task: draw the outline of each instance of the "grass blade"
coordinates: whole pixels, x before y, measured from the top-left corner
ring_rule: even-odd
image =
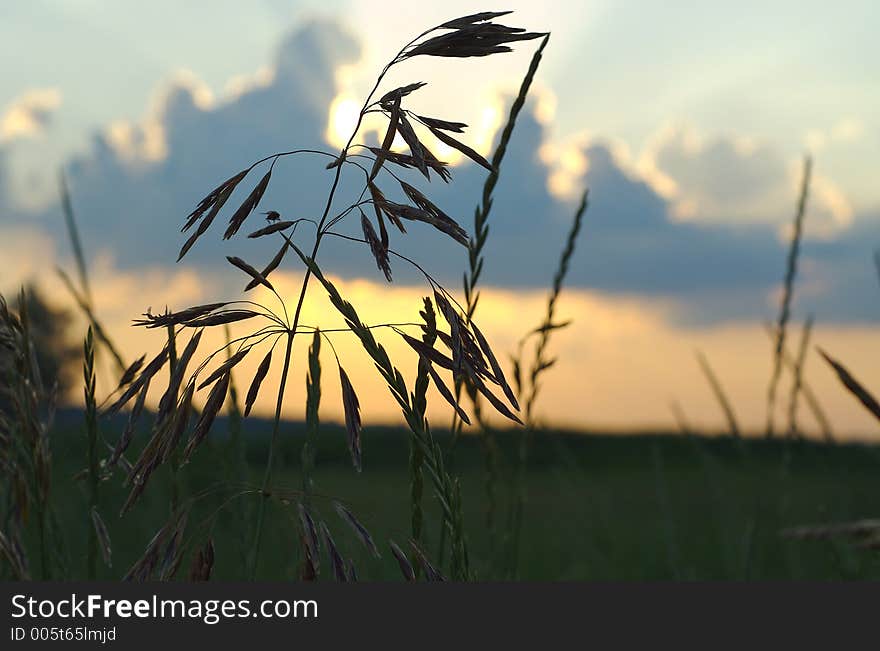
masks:
[[[780,310],[775,333],[773,368],[767,394],[767,417],[766,436],[770,439],[774,434],[774,422],[777,387],[781,375],[783,351],[785,344],[787,324],[789,320],[799,253],[803,230],[803,225],[810,182],[812,162],[807,156],[804,160],[801,186],[787,260],[783,293],[780,305]]]
[[[880,421],[880,404],[872,394],[841,364],[819,347],[818,351],[834,370],[842,384]]]
[[[698,351],[697,358],[701,368],[707,379],[713,392],[723,411],[728,423],[729,433],[735,438],[740,438],[741,432],[736,416],[731,404],[718,379],[711,367],[706,357],[702,352]]]

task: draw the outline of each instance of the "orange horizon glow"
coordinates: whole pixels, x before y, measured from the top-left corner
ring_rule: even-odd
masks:
[[[743,430],[758,432],[764,425],[767,382],[770,374],[771,344],[762,323],[744,321],[697,327],[674,326],[677,309],[674,303],[641,297],[614,296],[578,289],[565,289],[558,305],[559,319],[572,319],[572,326],[554,333],[549,353],[559,359],[543,380],[537,411],[539,421],[553,427],[600,430],[675,430],[671,401],[680,403],[694,429],[711,432],[724,431],[725,421],[694,357],[697,350],[705,352],[732,402]],[[220,280],[205,281],[189,268],[121,271],[107,257],[95,260],[92,276],[95,309],[129,362],[142,353],[155,354],[164,343],[164,332],[131,327],[131,321],[148,307],[174,310],[209,301],[232,298]],[[525,332],[540,323],[546,304],[545,290],[516,290],[484,286],[476,319],[507,371],[507,361]],[[343,280],[331,277],[366,323],[417,322],[422,297],[427,293],[424,287],[387,285],[363,279]],[[333,333],[334,346],[359,395],[365,426],[400,422],[400,412],[368,357],[351,334]],[[840,436],[873,440],[880,432],[867,411],[852,398],[818,355],[809,355],[804,374]],[[876,349],[880,333],[875,325],[825,325],[818,323],[812,340],[841,360],[868,387],[880,387],[880,373],[864,352]],[[305,396],[306,357],[310,336],[296,340],[283,417],[301,420]],[[3,251],[12,264],[21,257],[21,277],[8,279],[4,291],[34,275],[50,299],[75,309],[54,274],[41,273],[29,252]],[[325,370],[321,416],[324,421],[342,421],[342,411],[334,357],[326,344],[321,351]],[[303,308],[302,323],[329,329],[344,326],[321,288],[313,285]],[[376,335],[410,382],[416,366],[416,357],[398,335],[384,329]],[[253,411],[259,417],[272,415],[281,358],[276,360]],[[254,350],[234,371],[240,394],[245,391],[265,349]],[[296,297],[302,276],[278,269],[271,278],[281,296]],[[448,406],[432,388],[428,416],[437,427],[444,427],[451,417]],[[778,424],[785,424],[790,377],[786,374],[780,387]],[[202,354],[223,343],[222,327],[203,337]],[[99,393],[111,389],[109,359],[100,362]],[[277,308],[277,298],[262,288],[248,298]],[[799,417],[807,432],[816,432],[815,422],[803,402]],[[243,335],[252,324],[245,322],[233,326],[232,337]],[[79,319],[73,332],[85,330],[85,323]],[[40,248],[36,240],[28,251]],[[74,390],[74,403],[81,399]]]

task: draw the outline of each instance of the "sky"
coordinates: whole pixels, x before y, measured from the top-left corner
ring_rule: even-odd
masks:
[[[501,351],[515,351],[518,339],[541,320],[542,305],[579,195],[589,188],[590,204],[559,309],[573,323],[555,339],[557,362],[544,387],[542,418],[564,426],[645,427],[671,424],[670,402],[677,401],[700,427],[722,427],[722,419],[693,357],[697,348],[706,352],[749,427],[761,425],[771,349],[763,324],[775,319],[803,157],[810,153],[814,164],[792,322],[795,340],[808,313],[817,319],[813,340],[843,359],[860,378],[879,387],[880,291],[871,255],[880,244],[880,188],[874,179],[880,142],[880,93],[875,70],[880,48],[870,29],[880,21],[880,10],[873,2],[677,2],[430,3],[266,0],[259,2],[33,0],[7,6],[0,27],[0,57],[9,62],[0,84],[0,291],[35,277],[59,302],[67,299],[51,272],[52,264],[71,265],[57,198],[57,170],[64,168],[92,266],[97,298],[116,337],[136,349],[159,345],[127,325],[141,311],[236,295],[241,281],[223,260],[227,254],[268,261],[274,245],[208,236],[177,266],[181,220],[216,183],[267,154],[296,147],[339,149],[377,72],[402,44],[430,25],[482,9],[515,9],[505,22],[552,35],[505,161],[493,205],[481,314]],[[527,41],[508,54],[464,61],[419,57],[392,69],[383,89],[423,80],[429,84],[407,99],[415,111],[470,124],[462,139],[488,156],[536,44]],[[396,263],[394,288],[388,288],[366,251],[335,241],[321,252],[321,264],[370,306],[385,305],[377,320],[415,314],[425,287],[420,273]],[[322,206],[330,173],[315,159],[284,159],[260,206],[307,218]],[[459,287],[467,251],[420,223],[393,242],[451,289]],[[439,146],[435,151],[453,164],[453,183],[414,183],[469,230],[486,172]],[[876,428],[813,353],[806,372],[842,430],[868,434]],[[389,421],[396,413],[366,361],[351,350],[366,416]],[[367,120],[359,140],[375,144],[381,136],[382,122]],[[358,178],[345,177],[339,194],[356,196]],[[295,294],[299,269],[292,267],[281,273]],[[256,177],[230,199],[230,206],[245,198]],[[355,235],[359,227],[354,221],[340,228]],[[338,417],[339,409],[327,404],[327,417]]]

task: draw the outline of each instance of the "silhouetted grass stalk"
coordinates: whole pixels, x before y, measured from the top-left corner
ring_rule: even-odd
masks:
[[[299,325],[300,317],[312,272],[312,267],[307,267],[302,282],[288,338],[284,364],[279,390],[265,475],[261,490],[263,497],[259,508],[253,552],[253,558],[251,568],[251,579],[255,578],[260,544],[265,517],[266,501],[271,494],[272,467],[276,451],[278,432],[283,404],[283,397],[290,361],[293,338]],[[347,142],[340,152],[338,163],[335,167],[334,178],[320,219],[317,226],[315,241],[309,259],[315,260],[324,234],[324,227],[329,215],[341,177],[343,162],[360,128],[370,102],[394,61],[403,53],[406,48],[431,30],[428,30],[402,48],[392,61],[384,67],[367,97],[359,113],[357,121]]]
[[[798,420],[797,420],[799,400],[803,387],[803,380],[804,370],[813,324],[813,318],[811,314],[805,322],[803,329],[799,346],[798,353],[793,371],[793,378],[791,392],[789,401],[788,422],[788,436],[793,437],[799,434]]]
[[[96,529],[92,521],[92,513],[98,506],[99,477],[97,405],[95,387],[95,354],[93,332],[89,326],[84,343],[84,357],[83,368],[84,390],[85,416],[87,440],[87,454],[89,505],[88,513],[86,517],[88,529],[87,566],[87,576],[88,580],[94,580],[96,576],[98,549],[98,541]]]
[[[722,410],[727,421],[729,434],[736,439],[741,438],[741,431],[732,404],[709,363],[704,353],[697,351],[697,358],[700,366]]]
[[[519,357],[514,359],[516,384],[520,392],[520,399],[523,404],[525,424],[520,435],[518,449],[518,461],[514,474],[514,502],[509,528],[509,571],[511,577],[515,577],[518,571],[519,553],[523,513],[525,502],[525,472],[527,467],[531,438],[537,425],[534,414],[534,409],[540,390],[540,376],[556,362],[545,357],[552,332],[566,325],[554,322],[556,306],[564,284],[582,225],[583,218],[588,206],[588,190],[583,193],[577,208],[554,276],[543,323],[520,342]],[[530,335],[538,335],[527,383],[523,382],[521,370],[523,365],[522,352],[524,343]]]
[[[273,344],[251,381],[244,413],[249,414],[270,365],[272,350],[283,336],[287,341],[275,412],[249,566],[250,577],[256,577],[268,503],[274,492],[273,481],[281,418],[295,335],[311,332],[315,338],[318,327],[299,323],[311,277],[319,278],[352,331],[379,367],[399,402],[442,506],[444,529],[450,532],[454,578],[470,577],[462,520],[460,487],[444,468],[442,454],[430,434],[425,414],[426,375],[433,381],[442,397],[468,421],[434,364],[455,374],[467,371],[478,390],[503,416],[520,423],[509,406],[487,387],[486,380],[499,387],[514,410],[519,406],[487,341],[474,324],[464,320],[462,307],[417,262],[390,249],[386,220],[406,234],[401,220],[425,222],[467,247],[467,233],[427,197],[387,167],[383,170],[397,182],[411,204],[389,201],[373,181],[386,162],[404,169],[416,168],[430,181],[429,170],[448,183],[451,174],[414,133],[410,118],[432,133],[438,141],[458,150],[487,169],[491,166],[480,154],[445,132],[462,132],[465,124],[421,116],[401,107],[401,100],[424,85],[420,82],[393,89],[371,103],[390,66],[415,56],[472,57],[512,51],[506,43],[542,38],[543,34],[492,23],[492,19],[510,12],[483,12],[448,21],[424,32],[408,43],[384,68],[364,102],[353,131],[338,155],[312,150],[297,150],[269,155],[229,178],[203,198],[185,220],[183,232],[198,224],[179,251],[179,261],[206,231],[236,188],[259,164],[272,162],[231,218],[223,239],[232,238],[257,207],[269,183],[276,162],[282,157],[303,153],[331,156],[333,177],[320,219],[282,220],[279,211],[266,211],[267,225],[247,235],[252,238],[274,235],[283,239],[282,248],[261,272],[241,258],[227,255],[227,261],[250,277],[245,292],[263,284],[278,298],[283,315],[259,303],[245,300],[206,304],[163,314],[146,313],[134,323],[151,329],[167,325],[197,329],[181,358],[192,358],[204,328],[255,318],[269,323],[209,354],[187,380],[183,398],[176,406],[167,390],[152,435],[128,475],[133,487],[123,512],[139,498],[151,473],[165,461],[187,427],[188,406],[195,391],[212,385],[203,411],[185,446],[184,459],[188,461],[207,435],[228,394],[233,368],[255,347],[272,338]],[[432,337],[441,335],[452,356],[424,344],[398,328],[417,324],[362,325],[352,307],[324,277],[315,261],[324,237],[329,234],[366,244],[389,283],[392,279],[389,256],[399,257],[421,270],[434,291],[434,298],[449,326],[449,334],[437,330],[432,320],[421,327]],[[371,327],[390,327],[400,334],[422,357],[419,388],[411,396],[401,375],[370,333]],[[306,266],[292,319],[282,298],[267,278],[292,248]],[[360,404],[348,376],[340,363],[339,370],[349,447],[356,471],[362,464]],[[168,359],[168,346],[136,375],[139,365],[106,412],[115,413],[137,394],[142,402],[151,379]],[[350,153],[365,114],[376,113],[388,116],[388,127],[381,149],[358,144],[374,155]],[[355,166],[365,174],[366,182],[357,201],[330,218],[343,167]],[[355,570],[337,552],[325,523],[320,523],[337,580],[355,580]],[[305,529],[310,541],[303,576],[316,576],[318,571],[314,523],[304,508]],[[363,240],[332,231],[332,227],[354,211],[360,211]],[[310,255],[304,254],[291,238],[303,220],[317,227]],[[153,550],[148,548],[135,574],[146,578],[154,574]],[[390,148],[396,132],[405,140],[411,154],[398,153]],[[225,349],[227,358],[200,381],[199,374]],[[381,239],[360,206],[370,204],[374,207]],[[361,537],[366,532],[348,510],[345,517]],[[174,529],[181,535],[183,525],[169,521],[163,531]],[[309,472],[309,447],[305,447],[304,472]],[[372,161],[372,172],[359,162],[359,157]],[[123,435],[117,448],[124,449],[129,441]],[[417,43],[419,39],[435,31],[444,32]],[[175,379],[182,382],[183,364]],[[428,299],[425,312],[434,311]]]
[[[844,386],[876,419],[880,420],[880,403],[870,391],[859,381],[854,377],[850,371],[837,360],[833,358],[819,347],[818,351],[835,372],[839,380]]]
[[[483,251],[489,235],[489,218],[492,208],[494,191],[500,175],[501,165],[508,148],[519,114],[523,108],[549,38],[549,34],[543,38],[533,55],[516,97],[511,105],[508,116],[491,161],[492,169],[485,180],[480,204],[476,207],[474,215],[474,229],[468,245],[468,274],[463,278],[467,320],[473,319],[480,295],[477,286],[483,270],[484,260]],[[495,486],[498,475],[498,449],[493,429],[482,417],[482,411],[479,406],[479,393],[472,387],[468,387],[468,393],[474,408],[474,414],[479,427],[484,453],[485,480],[484,484],[487,499],[486,522],[490,537],[490,545],[494,547],[495,531],[496,493]],[[453,435],[457,436],[464,424],[454,412],[452,424]],[[455,399],[460,400],[465,377],[458,377],[455,382]]]
[[[835,442],[835,437],[831,424],[815,393],[805,378],[801,377],[801,393],[809,408],[818,424],[823,437],[828,442]],[[786,367],[793,372],[796,366],[797,362],[785,346],[783,349],[783,362]],[[775,341],[775,337],[774,328],[767,323],[765,329],[769,337]]]
[[[417,544],[421,544],[424,515],[422,506],[423,492],[423,479],[424,451],[415,439],[411,437],[409,463],[410,479],[411,525],[412,540]],[[412,397],[412,405],[417,418],[421,422],[425,422],[427,406],[427,392],[429,385],[429,373],[428,362],[420,356],[418,361],[416,378],[414,382]],[[425,309],[422,314],[426,322],[426,327],[422,336],[422,341],[426,346],[433,347],[436,342],[436,317],[430,300],[426,299],[424,303]],[[417,575],[421,568],[416,567]]]
[[[385,380],[392,395],[399,405],[415,442],[422,450],[425,468],[432,481],[441,508],[444,524],[448,531],[452,550],[452,577],[457,580],[467,580],[470,576],[467,543],[464,535],[460,488],[459,483],[446,472],[442,449],[433,438],[424,417],[412,403],[410,394],[402,374],[392,363],[385,350],[375,339],[370,328],[362,323],[354,307],[343,299],[333,284],[325,278],[313,260],[305,255],[299,248],[293,245],[295,251],[327,291],[331,302],[345,319],[351,330],[359,339],[364,349],[374,362],[377,369]]]
[[[278,390],[270,444],[264,477],[261,487],[261,499],[259,504],[254,541],[252,547],[251,563],[249,575],[252,581],[256,578],[259,559],[259,554],[268,499],[271,497],[271,483],[275,456],[282,412],[284,395],[291,358],[293,339],[293,330],[287,334],[287,338],[284,362]]]
[[[306,437],[302,448],[301,455],[303,490],[303,500],[306,506],[310,506],[310,498],[313,487],[312,474],[314,470],[316,456],[319,426],[319,411],[321,395],[321,367],[320,363],[321,333],[316,329],[310,346],[308,360],[308,371],[306,379],[307,398],[306,407]]]
[[[774,435],[774,428],[777,388],[781,374],[787,326],[790,316],[798,258],[803,230],[803,226],[810,183],[812,162],[809,156],[804,158],[801,186],[787,260],[782,299],[780,305],[780,311],[776,328],[773,362],[773,368],[767,394],[767,417],[766,436],[771,439]]]
[[[76,289],[70,279],[64,271],[57,267],[57,271],[91,326],[97,339],[103,344],[113,359],[120,373],[125,371],[126,366],[120,354],[95,315],[86,262],[82,244],[76,222],[66,178],[62,170],[59,174],[59,181],[62,210],[67,228],[68,235],[74,255],[80,284],[80,291]]]
[[[176,512],[179,506],[180,498],[180,480],[179,476],[180,472],[180,461],[178,451],[175,449],[172,453],[169,460],[170,484],[170,494],[169,509],[171,513]],[[173,387],[174,381],[174,376],[177,370],[176,338],[173,324],[167,327],[167,338],[169,373],[169,388]],[[170,398],[175,404],[177,400],[177,395],[171,395]]]

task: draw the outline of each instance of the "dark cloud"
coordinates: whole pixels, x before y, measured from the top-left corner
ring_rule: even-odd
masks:
[[[95,135],[90,151],[68,165],[75,204],[89,250],[112,249],[119,265],[172,264],[184,237],[178,232],[185,214],[216,184],[266,154],[296,148],[322,148],[328,107],[335,94],[334,71],[359,56],[358,44],[333,23],[316,22],[296,30],[281,44],[271,80],[215,105],[203,105],[193,84],[177,83],[167,90],[151,122],[130,130],[124,145],[104,135]],[[590,206],[570,274],[571,285],[608,292],[669,297],[684,306],[683,318],[691,323],[773,315],[768,297],[783,275],[786,250],[771,225],[734,226],[709,219],[689,223],[672,219],[672,206],[644,181],[623,168],[605,144],[593,143],[584,152],[590,163],[582,184],[590,189]],[[503,166],[491,218],[484,283],[506,286],[547,287],[569,227],[573,207],[548,193],[547,168],[536,156],[546,134],[528,111],[521,118]],[[875,289],[869,254],[877,239],[867,226],[858,226],[829,243],[810,242],[805,249],[804,294],[797,307],[825,320],[878,319],[880,303],[868,294]],[[281,159],[260,207],[278,209],[288,218],[320,216],[332,172],[325,170],[326,158]],[[464,248],[425,224],[412,223],[406,236],[392,233],[394,247],[415,258],[442,281],[458,287],[467,258]],[[453,184],[413,182],[463,225],[469,228],[486,172],[471,164],[456,168]],[[276,245],[239,239],[221,242],[222,216],[187,257],[187,264],[224,265],[223,255],[239,254],[257,265],[273,255]],[[382,279],[365,246],[328,239],[318,262],[337,273]],[[360,191],[361,175],[349,174],[340,189],[334,210],[342,209]],[[265,167],[246,180],[230,201],[226,216],[246,196]],[[396,281],[420,281],[420,274],[399,260],[393,260]],[[667,151],[660,162],[694,177],[694,162],[671,158]],[[44,226],[63,240],[57,209],[42,215]],[[730,190],[709,177],[707,192],[724,197]],[[165,156],[152,159],[145,154],[160,136]],[[384,173],[380,180],[390,197],[398,194],[393,179]],[[705,154],[725,162],[731,153],[718,149]],[[342,228],[353,234],[359,230],[357,218]]]
[[[327,108],[335,94],[334,73],[338,66],[354,61],[358,54],[357,43],[333,23],[314,22],[294,32],[282,43],[274,67],[274,76],[268,84],[257,85],[217,105],[202,106],[193,83],[176,82],[165,91],[152,119],[133,129],[122,146],[103,133],[94,136],[90,151],[67,166],[84,237],[94,248],[111,246],[122,264],[168,263],[174,260],[181,241],[178,230],[186,213],[213,187],[254,160],[271,153],[296,148],[321,148]],[[325,160],[311,160],[309,166],[283,160],[276,166],[276,179],[265,196],[264,205],[275,206],[308,205],[323,181]],[[197,246],[191,254],[193,262],[205,263],[218,254],[216,242],[211,247]],[[149,160],[149,143],[159,137],[165,154],[158,160]],[[241,200],[252,184],[249,179],[229,205]]]

